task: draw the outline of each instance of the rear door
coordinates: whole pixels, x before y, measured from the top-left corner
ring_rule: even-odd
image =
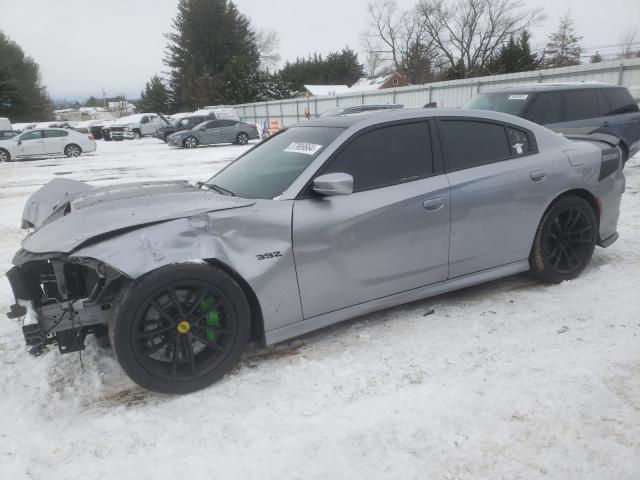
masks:
[[[439,119],[438,125],[445,155],[445,168],[451,187],[451,232],[449,278],[453,278],[491,268],[528,259],[534,235],[549,197],[553,194],[555,181],[552,157],[538,153],[533,133],[518,127],[473,118],[458,117]]]
[[[227,142],[234,142],[239,131],[239,126],[237,126],[238,122],[231,120],[220,120],[221,135],[222,141]]]
[[[64,147],[66,146],[66,142],[68,135],[68,131],[56,130],[44,130],[44,143],[45,153],[50,154],[58,154],[63,153]]]
[[[623,140],[629,151],[632,155],[640,149],[640,109],[637,103],[635,103],[631,95],[627,89],[623,87],[616,87],[612,88],[604,88],[600,90],[603,100],[601,104],[604,110],[601,114],[601,126]]]
[[[43,135],[43,130],[36,130],[22,135],[19,139],[18,150],[18,156],[24,157],[41,155],[45,154]]]
[[[294,202],[293,239],[296,268],[305,319],[332,311],[445,280],[448,272],[449,228],[449,184],[441,169],[439,157],[434,158],[430,140],[430,125],[425,121],[379,127],[364,133],[357,133],[317,174],[346,172],[354,177],[354,193],[342,196],[322,197],[310,191]]]

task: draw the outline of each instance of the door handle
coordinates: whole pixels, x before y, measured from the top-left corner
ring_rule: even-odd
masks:
[[[601,125],[603,127],[605,127],[609,125],[609,122],[608,121],[604,121]]]
[[[445,202],[443,198],[439,197],[429,199],[423,202],[423,207],[428,211],[437,211],[443,208]]]
[[[530,173],[530,176],[531,180],[538,182],[540,181],[544,181],[547,177],[547,173],[546,172],[541,170],[537,170]]]

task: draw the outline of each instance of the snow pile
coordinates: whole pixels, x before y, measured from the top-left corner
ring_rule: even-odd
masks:
[[[557,286],[543,286],[522,275],[362,317],[270,349],[252,349],[234,371],[215,386],[193,395],[174,397],[152,394],[135,387],[123,374],[110,351],[91,344],[82,355],[83,371],[77,354],[61,356],[53,350],[38,358],[28,357],[17,321],[0,320],[0,479],[40,479],[299,478],[570,479],[630,479],[640,477],[640,297],[636,291],[640,283],[640,161],[637,156],[625,167],[628,181],[619,228],[620,240],[607,250],[597,249],[592,263],[579,279]],[[17,228],[26,196],[52,178],[60,176],[103,185],[152,179],[205,180],[247,147],[221,146],[177,151],[149,138],[138,142],[100,143],[96,154],[75,159],[53,159],[0,165],[0,270],[6,271],[24,233]],[[5,277],[0,278],[0,311],[5,312],[13,299]]]

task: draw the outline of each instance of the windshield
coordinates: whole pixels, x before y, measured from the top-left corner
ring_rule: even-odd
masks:
[[[478,95],[463,107],[465,109],[470,109],[487,110],[501,112],[518,116],[522,113],[525,105],[531,94],[524,93],[504,92],[497,92],[493,93],[483,93]]]
[[[337,108],[339,109],[335,109],[329,110],[320,115],[320,117],[336,116],[344,113],[346,109],[344,108]]]
[[[268,139],[246,153],[209,180],[207,184],[213,185],[241,197],[261,199],[273,199],[281,195],[325,148],[329,145],[343,132],[343,128],[319,127],[298,127],[286,130]]]

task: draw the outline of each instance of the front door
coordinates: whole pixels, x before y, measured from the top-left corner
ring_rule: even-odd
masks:
[[[434,164],[431,148],[429,123],[413,122],[382,127],[356,136],[349,145],[330,160],[326,168],[321,168],[318,174],[342,172],[354,177],[354,193],[343,196],[321,197],[310,192],[295,201],[293,217],[293,244],[304,317],[309,318],[339,309],[442,281],[447,279],[450,220],[449,183],[439,166]]]
[[[19,139],[18,150],[18,156],[25,157],[43,155],[45,152],[44,143],[41,130],[36,130],[22,135]]]
[[[223,142],[222,135],[221,120],[214,120],[207,123],[204,129],[200,135],[200,144],[208,144],[221,143]]]
[[[452,278],[511,263],[528,259],[535,233],[548,200],[556,190],[552,156],[537,153],[534,137],[532,133],[518,127],[469,119],[442,119],[438,123],[445,154],[445,169],[451,185],[451,232],[449,277]]]

